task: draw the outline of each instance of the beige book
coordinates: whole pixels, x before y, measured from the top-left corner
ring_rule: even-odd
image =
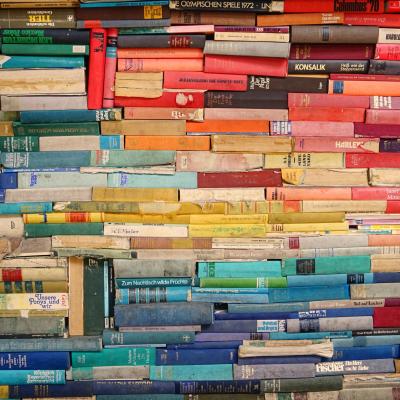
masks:
[[[254,153],[271,153],[269,152],[287,153],[292,150],[292,139],[285,137],[253,136],[237,135],[212,135],[211,139],[212,149],[213,152],[237,152],[241,153],[245,152]]]
[[[115,202],[138,202],[171,201],[173,202],[178,201],[178,190],[170,188],[165,189],[157,188],[153,189],[149,188],[114,188],[94,187],[92,193],[92,197],[90,200],[94,201]]]
[[[6,192],[6,203],[31,202],[46,202],[50,201],[54,202],[63,201],[90,201],[92,197],[92,187],[67,187],[63,188],[51,188],[29,189],[8,189]]]
[[[263,166],[263,154],[247,154],[243,153],[233,154],[218,154],[206,151],[177,151],[176,156],[176,170],[179,171],[206,172],[235,172],[257,170],[261,169]]]
[[[104,235],[127,237],[188,237],[188,229],[186,225],[176,225],[158,224],[152,225],[128,223],[104,223]]]
[[[11,121],[0,121],[0,136],[13,136],[13,122]]]
[[[345,168],[345,157],[344,153],[285,153],[281,154],[264,154],[264,168],[314,168]]]
[[[238,41],[261,42],[289,42],[289,33],[280,33],[258,32],[247,32],[233,31],[231,32],[214,32],[214,40],[219,41],[217,40],[226,41]]]
[[[380,212],[385,213],[387,206],[387,200],[319,200],[315,201],[309,200],[302,200],[302,211],[305,212],[321,213],[322,212],[367,212]]]
[[[4,69],[0,70],[0,95],[15,95],[50,94],[85,94],[86,90],[85,85],[85,68],[78,69],[32,69],[10,70]]]
[[[348,300],[333,300],[313,301],[309,302],[310,310],[327,309],[344,308],[353,308],[376,307],[385,307],[385,299],[381,298],[382,299],[366,299],[354,300],[356,299]]]
[[[69,291],[70,305],[69,314],[70,314],[68,322],[70,336],[79,336],[84,335],[84,303],[83,305],[84,297],[83,293],[84,277],[84,273],[83,258],[70,257],[69,260]]]
[[[367,169],[282,169],[282,179],[285,185],[306,186],[368,186],[368,178]]]
[[[134,97],[153,98],[157,98],[161,96],[163,91],[163,72],[153,73],[143,73],[121,72],[116,72],[115,81],[115,95],[123,97]]]
[[[369,181],[372,186],[400,186],[400,170],[396,168],[397,169],[389,168],[370,168],[369,171]]]
[[[382,44],[400,44],[400,29],[392,28],[379,28],[379,32],[378,41],[377,43]]]
[[[88,136],[64,136],[44,137],[40,137],[39,140],[40,151],[58,151],[61,149],[64,151],[94,150],[101,150],[100,137],[93,135]],[[124,141],[122,137],[120,149],[123,149],[123,145]]]
[[[264,224],[268,223],[268,214],[256,214],[234,215],[212,214],[201,214],[199,215],[190,215],[190,224],[198,225],[217,224],[224,224],[228,225],[233,224]]]
[[[208,120],[250,120],[281,121],[288,121],[288,110],[280,109],[259,109],[237,108],[205,108],[205,119]]]
[[[12,251],[12,244],[11,240],[5,237],[0,237],[0,259],[1,259],[7,255]]]
[[[66,110],[87,109],[87,97],[85,96],[62,95],[56,96],[40,96],[36,95],[30,96],[9,96],[1,96],[0,101],[2,111],[17,111],[40,110],[54,110],[54,103],[60,109]]]
[[[288,343],[284,345],[270,345],[262,346],[246,345],[244,340],[244,344],[239,346],[239,357],[243,358],[252,357],[279,356],[290,356],[311,355],[315,355],[323,357],[330,358],[333,356],[333,343],[329,341],[326,341],[322,343],[310,343],[292,344]]]
[[[207,224],[199,225],[189,224],[189,237],[201,237],[205,238],[212,237],[264,237],[266,234],[266,224],[241,224]]]
[[[400,255],[375,255],[371,257],[371,272],[379,273],[380,272],[400,272]]]
[[[94,174],[103,173],[116,173],[120,172],[128,174],[146,174],[173,175],[176,173],[174,165],[161,165],[159,166],[151,166],[139,168],[131,167],[81,167],[80,170],[81,173],[90,173]],[[123,140],[121,138],[122,142],[123,144]]]
[[[354,299],[377,298],[389,298],[393,297],[394,298],[398,297],[400,290],[400,283],[375,283],[373,284],[354,284],[350,285],[350,290],[351,298]]]
[[[26,238],[11,239],[11,250],[8,256],[11,257],[26,257],[33,256],[37,257],[44,256],[52,256],[51,247],[51,238],[47,237],[43,237],[41,238]]]
[[[207,202],[225,201],[229,202],[246,201],[261,201],[265,200],[265,190],[262,188],[247,188],[215,189],[207,189],[179,189],[180,201],[187,202]]]
[[[368,246],[368,235],[363,233],[359,234],[352,234],[338,235],[334,234],[318,235],[303,236],[297,238],[298,244],[299,249],[316,249],[314,248],[322,249],[340,247],[364,247]]]
[[[75,236],[63,235],[58,236],[53,236],[51,239],[53,248],[76,248],[99,249],[130,249],[130,242],[128,238],[111,236],[103,236],[87,235],[89,236],[81,235]]]
[[[303,249],[299,250],[299,257],[309,258],[322,257],[349,256],[353,256],[368,255],[372,256],[377,255],[391,255],[395,254],[400,256],[400,246],[367,246],[365,247],[338,247],[319,249],[320,248],[310,249]]]
[[[0,218],[0,237],[3,236],[11,238],[16,238],[23,237],[24,233],[24,225],[22,217],[16,216],[12,216],[2,215]]]
[[[140,135],[159,136],[163,135],[170,136],[175,136],[186,135],[186,120],[122,120],[120,121],[101,121],[101,135],[116,135],[120,134],[125,135],[129,135],[142,136]]]
[[[0,268],[67,268],[68,264],[68,260],[66,258],[52,257],[19,257],[17,258],[7,258],[0,261]]]

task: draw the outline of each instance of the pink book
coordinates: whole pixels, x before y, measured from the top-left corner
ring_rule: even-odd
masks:
[[[354,138],[344,139],[340,137],[295,137],[294,151],[299,152],[337,152],[342,153],[346,152],[357,153],[379,153],[379,139],[360,139]]]
[[[308,93],[288,93],[288,105],[290,108],[295,107],[332,107],[355,108],[369,108],[369,96],[349,96],[337,94],[337,95],[324,94]]]
[[[352,200],[400,200],[400,187],[365,187],[363,188],[351,188],[352,192]]]
[[[336,122],[364,122],[365,110],[364,108],[353,108],[331,107],[290,107],[289,110],[289,120],[308,121],[318,121],[322,120]]]
[[[366,113],[366,118],[365,122],[368,124],[387,124],[400,125],[400,112],[397,110],[377,110],[373,109],[375,110],[367,110]]]
[[[299,188],[301,187],[277,187],[273,188],[266,188],[266,200],[351,200],[352,196],[351,188],[337,188],[315,187]]]
[[[354,137],[354,124],[351,122],[336,122],[314,121],[270,121],[270,135],[273,136],[285,135],[294,136],[307,136],[318,137],[316,136],[325,137],[333,136],[342,137]]]
[[[400,97],[388,96],[371,96],[370,99],[370,109],[389,110],[400,110]]]
[[[377,44],[376,47],[375,53],[375,57],[373,58],[380,60],[384,60],[399,61],[400,59],[400,45],[396,44]]]
[[[288,120],[288,111],[280,109],[251,109],[251,110],[244,108],[205,108],[205,120],[269,120]]]
[[[346,154],[346,168],[398,168],[400,164],[400,153],[387,153],[383,153],[373,154]]]
[[[166,33],[174,34],[195,33],[213,33],[215,29],[214,25],[179,25],[175,26],[165,27]]]

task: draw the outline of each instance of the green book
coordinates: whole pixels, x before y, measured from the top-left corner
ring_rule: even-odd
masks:
[[[284,260],[282,267],[282,275],[285,276],[291,275],[322,274],[345,274],[366,273],[370,272],[371,265],[370,256],[336,256],[332,257],[300,258],[291,258]]]
[[[254,278],[214,278],[206,277],[204,278],[200,278],[200,287],[207,288],[283,288],[287,287],[287,281],[286,277],[276,277],[266,278],[262,277]]]
[[[60,123],[38,124],[23,124],[19,122],[14,122],[13,124],[14,136],[69,136],[92,135],[100,135],[100,130],[98,122],[90,122],[68,123]]]
[[[134,366],[139,365],[155,365],[156,349],[152,347],[145,348],[139,347],[125,347],[121,348],[106,348],[99,352],[71,352],[72,362],[72,367],[85,367],[108,366],[126,366],[130,365]]]
[[[84,336],[94,336],[101,335],[105,325],[104,321],[105,319],[104,305],[105,297],[105,261],[97,258],[86,257],[84,260],[84,277],[83,275],[84,289]]]
[[[11,136],[7,137],[0,137],[0,152],[34,152],[39,151],[39,137],[30,136],[20,137],[16,137]]]
[[[2,54],[9,55],[43,55],[60,56],[83,55],[89,55],[89,45],[59,44],[37,44],[33,45],[29,44],[2,44],[1,49]]]
[[[62,223],[58,224],[25,224],[25,230],[24,234],[26,238],[45,237],[49,237],[57,235],[103,235],[103,223]]]

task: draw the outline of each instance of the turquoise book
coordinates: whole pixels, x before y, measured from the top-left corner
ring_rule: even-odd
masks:
[[[44,223],[42,224],[25,224],[24,229],[24,235],[26,238],[45,237],[60,235],[103,235],[103,223],[70,223],[50,224]]]
[[[233,380],[233,364],[210,364],[208,365],[180,365],[158,366],[150,365],[150,380],[173,381],[206,381]]]
[[[71,352],[72,367],[85,367],[108,366],[130,366],[151,365],[155,365],[156,349],[154,348],[146,347],[125,347],[121,348],[117,347],[118,348],[106,348],[99,352]]]
[[[112,108],[108,109],[86,110],[48,110],[26,111],[20,111],[20,119],[21,123],[28,124],[53,123],[83,122],[90,122],[116,120],[121,120],[121,109],[117,108]]]
[[[0,370],[0,385],[16,385],[39,384],[65,384],[65,370]]]
[[[289,258],[284,261],[282,267],[282,275],[286,276],[291,275],[332,274],[354,274],[369,273],[371,268],[370,256],[335,256],[333,257],[299,258]]]
[[[374,283],[374,273],[368,273],[360,274],[354,273],[356,274],[337,274],[315,275],[291,275],[287,277],[287,283],[289,287],[298,286],[325,286],[340,285],[349,284],[370,283]]]
[[[106,150],[102,151],[92,151],[90,157],[90,166],[123,167],[138,167],[162,165],[169,165],[175,163],[176,151],[158,151],[136,150]]]
[[[0,55],[0,69],[17,69],[22,68],[26,69],[43,68],[83,68],[85,65],[84,61],[84,57],[79,56],[77,57],[65,57],[43,56],[22,56],[17,55],[13,56],[5,55]]]
[[[279,332],[271,332],[269,335],[270,340],[305,340],[334,339],[338,338],[347,340],[347,338],[352,338],[352,331],[339,331],[335,332],[301,332],[297,333]]]
[[[281,261],[261,261],[225,262],[221,261],[219,262],[198,262],[198,276],[201,278],[209,277],[224,278],[254,278],[263,276],[264,277],[281,277]]]
[[[118,345],[129,345],[152,344],[184,344],[193,343],[195,340],[195,331],[167,332],[162,331],[158,332],[121,332],[109,329],[103,330],[103,343],[105,346]]]
[[[22,214],[39,213],[52,212],[52,202],[22,202],[20,203],[0,203],[0,214]]]
[[[177,172],[172,175],[161,175],[137,174],[115,173],[109,174],[108,179],[108,187],[146,188],[197,188],[197,172]]]
[[[100,149],[103,150],[120,150],[124,149],[124,136],[122,135],[109,135],[105,136],[101,136],[99,137],[100,141]]]

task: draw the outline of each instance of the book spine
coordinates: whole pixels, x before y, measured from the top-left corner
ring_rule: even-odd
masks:
[[[106,46],[107,32],[104,28],[93,28],[90,33],[90,43],[89,66],[88,93],[88,109],[99,109],[102,107],[103,99],[104,82],[105,72]]]
[[[157,366],[150,366],[150,379],[155,380],[175,381],[198,380],[210,379],[211,375],[212,379],[217,381],[222,380],[229,380],[233,379],[232,364],[211,364],[209,365],[179,365]]]
[[[5,353],[7,352],[0,353],[0,370],[42,370],[46,369],[57,370],[65,370],[70,367],[69,354],[68,352],[21,352]]]
[[[225,364],[233,364],[238,362],[238,349],[222,349],[206,349],[156,349],[156,365],[160,366],[165,365],[202,365]]]
[[[288,74],[310,74],[323,73],[327,74],[334,73],[341,73],[345,72],[354,73],[367,73],[369,66],[369,60],[352,60],[334,60],[326,61],[304,60],[289,60],[288,69]]]
[[[32,124],[22,124],[18,122],[13,122],[14,136],[56,136],[79,135],[100,135],[99,124],[96,122],[92,122],[78,123],[74,122],[66,123]]]
[[[338,3],[330,0],[321,2],[317,0],[313,0],[309,1],[303,0],[298,1],[294,0],[285,0],[284,11],[286,13],[296,13],[311,12],[309,13],[317,12],[317,13],[321,12],[325,13],[332,12],[341,12],[366,13],[384,13],[384,1],[380,0],[373,3],[368,2],[367,0],[363,0],[356,3],[350,0],[345,0]]]
[[[1,304],[0,309],[12,310],[15,309],[28,309],[51,310],[63,310],[68,309],[68,295],[65,293],[42,293],[28,294],[18,293],[16,294],[0,294],[0,302]]]
[[[109,109],[89,110],[66,110],[60,111],[56,110],[52,111],[20,111],[20,122],[24,124],[46,124],[59,123],[82,122],[112,121],[121,120],[121,110],[110,108]]]
[[[128,288],[156,287],[183,286],[183,287],[190,286],[194,283],[194,278],[184,278],[186,277],[178,278],[171,278],[167,277],[165,278],[116,278],[116,284],[117,288],[121,289]]]
[[[27,29],[0,29],[0,35],[2,38],[2,43],[7,43],[48,44],[68,44],[89,45],[89,31],[79,31],[75,29],[31,29]],[[26,42],[22,41],[26,39]]]
[[[116,294],[116,304],[135,304],[148,303],[171,302],[182,302],[190,300],[190,287],[184,287],[157,287],[149,288],[117,289]]]
[[[312,292],[309,287],[292,287],[285,289],[277,289],[271,288],[268,293],[269,299],[271,303],[276,303],[296,301],[302,301],[300,302],[308,301],[327,300],[346,299],[350,298],[348,285],[342,285],[338,286],[320,286],[314,287]]]
[[[84,68],[84,57],[65,57],[41,56],[34,56],[16,55],[4,56],[0,61],[0,68],[3,69],[28,68]]]
[[[315,369],[316,376],[335,375],[342,375],[358,373],[370,374],[387,373],[391,373],[395,372],[394,362],[393,359],[376,359],[374,360],[360,360],[340,361],[324,362],[316,364],[316,371]]]
[[[374,46],[372,45],[332,45],[321,45],[299,44],[295,44],[291,46],[290,55],[290,59],[297,60],[327,60],[331,59],[336,60],[368,60],[373,57]]]
[[[34,382],[37,384],[65,384],[65,370],[14,370],[10,371],[0,370],[0,383],[4,385],[23,385],[30,384]]]
[[[105,108],[114,106],[115,78],[116,71],[117,67],[117,50],[118,30],[114,28],[110,28],[107,32],[107,45],[106,49],[105,70],[104,79],[103,102],[103,107]]]
[[[283,12],[283,5],[279,2],[273,2],[269,1],[261,3],[255,1],[251,1],[247,4],[239,2],[226,5],[226,7],[217,2],[215,3],[200,3],[188,4],[180,0],[174,0],[170,3],[170,7],[172,10],[191,11],[222,11],[226,12],[247,11],[250,9],[253,12],[267,13],[272,12]]]

